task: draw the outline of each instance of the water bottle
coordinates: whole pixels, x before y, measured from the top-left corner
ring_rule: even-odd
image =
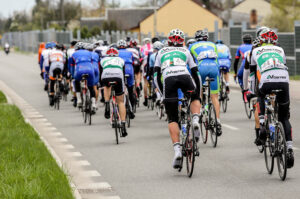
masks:
[[[186,136],[186,127],[187,125],[186,124],[182,124],[182,128],[181,128],[183,136]]]
[[[272,124],[269,124],[270,137],[272,141],[274,140],[275,128],[274,124],[270,123]]]
[[[205,107],[205,113],[208,114],[208,104],[206,104]]]

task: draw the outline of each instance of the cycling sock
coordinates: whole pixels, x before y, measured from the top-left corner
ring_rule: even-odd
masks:
[[[219,123],[220,125],[221,121],[220,123],[220,118],[217,118],[217,123]]]
[[[259,132],[260,128],[255,128],[256,134],[256,138],[260,137],[259,136]]]
[[[193,123],[198,123],[199,121],[199,114],[193,114],[192,117]]]
[[[293,142],[292,141],[288,141],[286,142],[287,144],[287,149],[292,149],[294,147],[292,146]]]
[[[176,152],[181,150],[180,145],[180,143],[179,142],[175,142],[173,145],[174,151]]]
[[[81,96],[80,92],[76,92],[77,102],[77,103],[81,103],[82,102],[81,97]]]
[[[229,82],[225,82],[225,85],[228,86],[229,86]]]
[[[94,107],[95,109],[96,105],[96,101],[95,97],[92,97],[91,99],[92,103],[92,107]]]

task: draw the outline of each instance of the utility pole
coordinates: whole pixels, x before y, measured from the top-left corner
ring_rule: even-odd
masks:
[[[65,26],[65,20],[64,5],[64,0],[60,0],[61,12],[61,22],[63,25],[64,28]]]
[[[154,32],[154,36],[156,36],[157,30],[157,0],[153,0],[154,8],[154,27],[153,28]]]

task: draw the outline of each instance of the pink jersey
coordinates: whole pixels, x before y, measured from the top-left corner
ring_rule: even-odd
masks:
[[[152,52],[153,50],[152,44],[150,43],[148,43],[144,45],[141,47],[141,51],[143,55],[144,53],[144,56],[146,56],[150,53],[148,52]]]

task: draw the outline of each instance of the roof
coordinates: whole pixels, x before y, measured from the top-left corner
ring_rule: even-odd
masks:
[[[268,1],[264,0],[244,0],[236,5],[232,8],[232,12],[244,13],[249,15],[251,10],[255,9],[256,11],[257,9],[257,15],[263,17],[267,16],[271,11],[271,5]]]
[[[124,30],[129,30],[138,27],[140,22],[153,13],[154,13],[154,9],[153,7],[149,7],[147,8],[128,8],[124,9],[120,8],[116,9],[107,9],[106,16],[108,21],[115,21],[117,24],[118,28]]]

